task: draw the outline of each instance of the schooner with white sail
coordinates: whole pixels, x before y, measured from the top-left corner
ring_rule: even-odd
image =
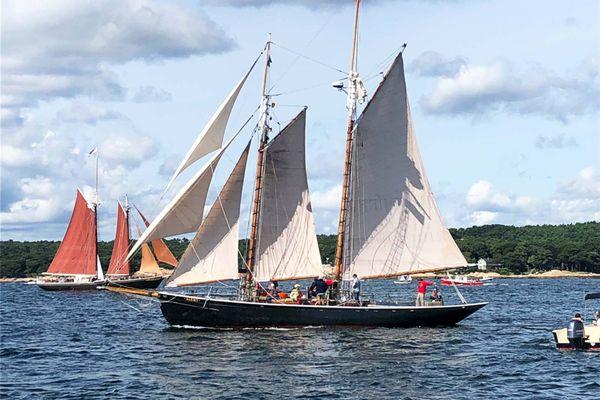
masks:
[[[271,62],[269,40],[264,51],[265,64],[258,130],[259,140],[248,251],[242,274],[238,268],[238,230],[243,180],[250,143],[245,149],[206,217],[203,219],[203,209],[213,172],[223,154],[239,132],[222,147],[223,133],[236,98],[248,72],[228,97],[191,148],[174,177],[204,155],[216,151],[207,164],[188,182],[150,225],[130,252],[130,256],[144,243],[150,240],[183,233],[196,232],[175,273],[164,282],[155,295],[160,299],[163,315],[171,324],[185,326],[236,327],[338,325],[405,327],[455,324],[486,305],[482,303],[420,307],[350,300],[344,288],[355,273],[363,279],[392,278],[402,274],[446,270],[468,265],[443,222],[427,179],[417,143],[407,96],[402,53],[398,54],[373,96],[357,119],[357,103],[367,97],[356,67],[357,29],[360,2],[357,1],[352,54],[347,89],[349,118],[337,247],[332,286],[328,302],[294,304],[275,298],[264,299],[260,295],[263,283],[274,280],[298,280],[323,274],[316,238],[306,174],[305,145],[306,107],[273,140],[268,138],[271,102],[266,84]],[[239,297],[233,298],[187,293],[174,289],[238,278],[240,282]]]

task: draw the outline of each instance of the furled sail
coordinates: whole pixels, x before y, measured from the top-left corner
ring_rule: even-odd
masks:
[[[344,279],[348,279],[355,273],[362,278],[384,277],[413,272],[431,271],[467,265],[466,261],[443,222],[428,181],[417,144],[407,97],[402,57],[401,53],[395,60],[373,97],[356,124],[354,133],[349,204],[350,213],[346,226]]]
[[[305,137],[306,107],[266,147],[264,172],[258,235],[257,258],[254,276],[256,281],[299,279],[317,276],[323,273],[322,265],[316,237],[307,180],[305,160]]]
[[[177,260],[166,244],[163,239],[157,239],[152,241],[152,246],[157,260],[177,268],[178,262]],[[147,228],[150,224],[150,223],[136,206],[134,206],[142,219]]]
[[[130,241],[129,234],[129,224],[127,212],[123,209],[122,205],[118,202],[117,213],[117,224],[115,236],[112,253],[109,266],[107,273],[108,276],[123,275],[130,275],[130,267],[129,260],[126,258]]]
[[[206,197],[214,171],[223,153],[231,143],[237,136],[237,133],[211,159],[179,192],[165,208],[158,215],[140,237],[130,251],[128,255],[129,260],[142,244],[154,240],[185,233],[196,232],[202,221]]]
[[[88,203],[81,192],[77,189],[76,199],[72,215],[67,230],[54,258],[49,267],[47,273],[59,275],[88,275],[93,276],[97,275],[96,232],[96,219],[94,210]]]
[[[180,260],[179,266],[165,282],[168,287],[178,286],[195,285],[202,283],[238,279],[238,241],[239,231],[238,227],[243,183],[250,143],[248,143],[217,198]]]
[[[166,187],[165,192],[169,188],[177,176],[184,170],[196,161],[206,155],[218,149],[222,146],[225,130],[232,110],[240,91],[256,63],[256,60],[248,71],[233,89],[228,96],[203,129],[176,170],[173,176]]]

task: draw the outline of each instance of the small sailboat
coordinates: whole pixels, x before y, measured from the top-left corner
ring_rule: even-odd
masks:
[[[95,196],[93,204],[88,202],[81,191],[77,189],[74,207],[68,227],[56,253],[48,269],[35,283],[42,289],[51,291],[68,290],[94,290],[105,283],[105,277],[98,253],[98,232],[97,228],[99,200],[98,190],[99,180],[99,152],[96,146],[87,156],[95,156]]]
[[[66,290],[95,290],[98,285],[104,284],[105,279],[98,255],[97,244],[97,203],[90,203],[86,200],[81,191],[77,189],[75,204],[67,230],[54,258],[48,269],[35,283],[42,289],[51,291]]]
[[[401,275],[393,282],[396,284],[408,284],[412,283],[412,276],[410,275]]]
[[[176,267],[177,261],[162,239],[153,241],[154,253],[148,244],[144,243],[142,246],[142,254],[140,267],[138,271],[132,274],[130,263],[127,257],[130,243],[130,234],[129,213],[130,209],[126,196],[125,208],[118,201],[117,210],[117,224],[113,249],[109,266],[107,273],[107,286],[143,289],[156,289],[165,276],[169,275],[171,271],[166,271],[160,268],[157,259]],[[139,214],[147,225],[147,221],[140,211],[135,207]]]

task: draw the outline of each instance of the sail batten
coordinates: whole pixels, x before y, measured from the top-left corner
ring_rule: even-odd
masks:
[[[178,267],[165,283],[168,287],[179,286],[188,286],[219,281],[232,280],[238,278],[238,261],[239,220],[242,190],[250,144],[249,142],[203,222],[181,258]]]
[[[313,277],[322,274],[323,270],[316,237],[308,186],[305,161],[305,139],[306,107],[265,148],[265,164],[261,199],[260,222],[258,228],[257,264],[254,273],[255,281],[298,279]]]
[[[77,190],[75,203],[68,227],[56,253],[47,271],[48,275],[84,275],[97,276],[96,231],[96,218],[93,206],[88,203],[81,192]]]
[[[381,84],[355,125],[352,153],[353,157],[350,180],[351,192],[348,202],[350,213],[345,229],[345,258],[344,279],[348,279],[356,272],[361,278],[378,277],[389,277],[405,273],[416,272],[437,271],[466,265],[466,261],[444,224],[438,209],[427,178],[417,143],[407,96],[402,57],[400,53],[393,63]]]
[[[129,225],[127,211],[123,209],[122,205],[118,202],[117,211],[117,224],[112,253],[107,274],[108,276],[125,275],[130,275],[130,264],[127,258],[127,254],[130,241],[129,234]]]
[[[205,156],[218,149],[222,146],[225,130],[231,113],[238,96],[243,86],[258,60],[258,58],[247,72],[232,90],[201,132],[176,170],[169,182],[164,192],[166,192],[178,175],[196,161]]]

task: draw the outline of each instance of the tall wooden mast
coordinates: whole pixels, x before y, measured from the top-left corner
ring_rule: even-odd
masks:
[[[350,61],[350,67],[348,77],[348,90],[347,107],[349,114],[346,139],[346,145],[341,203],[338,230],[338,236],[335,259],[334,270],[334,280],[339,282],[342,274],[344,250],[344,237],[347,213],[348,200],[350,188],[350,176],[352,157],[351,157],[354,122],[356,117],[356,111],[357,93],[356,80],[358,76],[356,69],[357,63],[356,56],[358,44],[358,21],[360,5],[360,0],[356,0],[356,5],[352,47]]]
[[[260,134],[258,152],[256,173],[251,220],[251,228],[247,258],[247,269],[245,283],[245,295],[249,297],[252,285],[252,280],[256,259],[257,234],[260,217],[261,196],[264,167],[264,148],[268,140],[268,135],[270,128],[268,124],[269,120],[269,112],[270,102],[267,85],[269,68],[271,63],[270,53],[271,45],[271,39],[269,34],[269,40],[266,44],[265,55],[266,58],[263,79],[262,87],[261,110],[259,124],[259,130]]]

